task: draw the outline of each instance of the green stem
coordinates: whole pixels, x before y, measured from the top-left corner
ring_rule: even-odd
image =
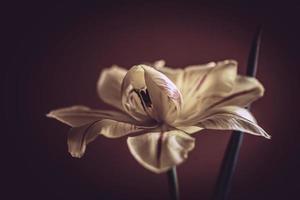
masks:
[[[212,200],[226,200],[229,198],[229,194],[231,186],[233,175],[236,168],[237,163],[240,149],[242,144],[243,138],[243,132],[239,131],[233,131],[225,153],[221,168],[213,196]],[[255,77],[257,69],[258,59],[260,46],[262,29],[259,27],[255,36],[254,37],[251,47],[248,59],[248,63],[246,75],[248,76]],[[246,108],[250,110],[250,105]]]
[[[179,192],[178,179],[177,174],[176,167],[171,168],[169,171],[167,171],[168,182],[169,184],[169,189],[171,200],[177,200],[181,199],[179,197]]]

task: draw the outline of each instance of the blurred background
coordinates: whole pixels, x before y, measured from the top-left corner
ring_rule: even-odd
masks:
[[[139,165],[129,153],[125,138],[113,140],[101,137],[89,145],[85,156],[81,159],[72,158],[67,151],[67,137],[68,127],[54,120],[46,118],[45,114],[52,109],[77,104],[81,104],[96,108],[110,109],[107,105],[100,101],[96,93],[96,82],[102,69],[115,64],[128,68],[135,64],[164,59],[169,66],[180,67],[231,58],[239,61],[239,73],[245,73],[247,58],[252,38],[258,25],[263,24],[263,36],[257,77],[264,85],[266,89],[265,97],[253,104],[253,112],[261,126],[272,136],[272,141],[249,135],[245,136],[230,195],[231,200],[270,199],[298,199],[300,187],[299,132],[299,68],[298,64],[299,40],[299,6],[295,4],[255,1],[240,3],[212,3],[164,1],[106,2],[89,3],[67,2],[56,3],[50,2],[24,2],[5,4],[2,8],[2,31],[3,64],[1,68],[2,117],[1,146],[2,150],[1,173],[1,195],[6,195],[6,199],[83,199],[96,200],[103,199],[141,199],[145,200],[169,198],[166,175],[153,174]],[[219,131],[204,131],[196,135],[196,148],[190,153],[188,161],[178,167],[181,196],[183,200],[210,199],[230,133]]]

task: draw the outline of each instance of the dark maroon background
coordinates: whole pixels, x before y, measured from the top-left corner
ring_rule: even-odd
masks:
[[[177,3],[173,2],[147,3],[89,3],[91,4],[70,3],[53,4],[49,3],[13,3],[2,7],[2,41],[4,63],[1,69],[2,117],[1,146],[2,150],[1,167],[1,195],[7,195],[6,199],[85,199],[89,200],[110,199],[168,199],[167,181],[165,174],[157,175],[142,168],[131,156],[126,145],[126,138],[112,140],[101,137],[88,146],[86,155],[81,159],[72,158],[67,152],[66,135],[68,127],[44,116],[48,111],[55,108],[77,104],[82,104],[97,108],[109,108],[98,99],[95,85],[102,68],[115,64],[127,67],[143,62],[150,62],[160,59],[165,59],[169,65],[178,67],[232,58],[238,60],[240,73],[244,73],[250,43],[257,25],[263,24],[264,32],[259,64],[258,77],[266,88],[265,97],[254,104],[253,111],[260,125],[272,135],[272,141],[253,136],[245,136],[230,197],[234,200],[267,199],[299,199],[300,184],[299,139],[299,61],[299,6],[287,4],[286,0],[278,4],[274,2],[240,4],[236,3]],[[182,200],[207,199],[211,197],[222,157],[230,135],[229,132],[205,131],[195,135],[197,142],[195,150],[191,152],[188,160],[178,168]]]

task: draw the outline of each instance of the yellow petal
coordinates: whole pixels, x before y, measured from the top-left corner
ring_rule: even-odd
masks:
[[[188,156],[188,152],[194,148],[195,139],[180,131],[172,130],[174,131],[162,132],[153,132],[134,137],[129,137],[127,140],[128,146],[130,151],[136,160],[143,166],[147,169],[151,171],[156,173],[160,173],[164,172],[168,170],[172,167],[180,164],[186,160]]]
[[[93,128],[89,128],[93,125],[89,123],[89,124],[84,125],[79,127],[75,127],[70,130],[68,136],[68,150],[71,155],[78,158],[82,157],[85,152],[86,148],[86,145],[96,139],[98,135],[96,131],[95,132]]]
[[[153,65],[154,68],[160,68],[165,66],[165,61],[163,60],[158,60],[154,62]]]
[[[183,109],[182,114],[179,118],[184,118],[190,115],[195,112],[199,112],[203,110],[207,106],[200,100],[209,96],[216,95],[226,95],[232,91],[235,81],[237,73],[237,65],[236,61],[230,60],[224,60],[226,61],[219,62],[215,65],[212,63],[201,69],[200,67],[188,68],[185,70],[186,72],[185,78],[183,82],[184,90],[187,91],[184,96],[185,102]],[[190,80],[194,81],[191,83],[186,83],[191,81]],[[193,79],[190,78],[193,77]]]
[[[84,125],[88,123],[96,121],[102,119],[110,119],[122,122],[125,122],[135,124],[142,124],[129,116],[120,112],[115,111],[103,110],[99,110],[91,109],[85,106],[72,106],[70,107],[62,108],[54,110],[48,113],[47,116],[48,117],[56,119],[61,122],[73,127],[76,127]]]
[[[114,121],[115,120],[103,119],[105,120],[100,120],[89,123],[79,127],[73,127],[70,131],[68,135],[68,146],[69,152],[73,157],[77,157],[80,158],[84,154],[86,149],[86,145],[94,140],[95,140],[98,135],[102,135],[109,138],[116,138],[124,136],[130,134],[134,132],[142,131],[144,129],[140,127],[135,125],[122,122]]]
[[[127,73],[123,80],[121,90],[122,101],[123,109],[131,116],[136,119],[140,121],[147,121],[150,117],[152,110],[146,110],[144,106],[139,92],[144,89],[146,88],[146,86],[144,76],[144,69],[139,66],[133,66]]]
[[[218,106],[224,106],[231,105],[244,107],[248,105],[252,102],[263,96],[264,92],[264,89],[261,83],[255,78],[243,76],[237,76],[235,83],[231,92],[225,95],[212,95],[201,99],[201,103],[205,105],[206,105],[207,109],[210,108]]]
[[[170,78],[174,82],[181,92],[184,100],[184,102],[180,117],[178,118],[185,118],[190,115],[194,112],[201,110],[206,106],[201,103],[201,99],[212,95],[224,95],[229,93],[233,88],[237,72],[237,62],[233,60],[225,60],[217,63],[211,62],[206,64],[200,65],[193,65],[189,66],[184,69],[174,69],[161,66],[157,66],[156,68]]]
[[[123,107],[121,103],[121,87],[122,81],[125,76],[127,72],[127,70],[123,68],[113,65],[112,67],[105,69],[102,71],[98,80],[97,87],[97,91],[99,96],[104,102],[117,108],[123,111]]]
[[[154,64],[154,68],[160,72],[166,75],[177,87],[181,92],[183,96],[184,94],[184,90],[182,88],[183,84],[182,86],[183,72],[184,72],[183,69],[179,68],[170,68],[160,64]]]
[[[200,80],[200,81],[197,86],[196,96],[201,95],[201,96],[205,96],[209,94],[226,94],[232,90],[237,74],[237,62],[233,60],[226,60],[224,61],[218,62],[217,65],[207,72]]]
[[[183,101],[182,96],[180,92],[176,86],[167,76],[151,67],[146,66],[142,66],[145,71],[145,81],[151,100],[159,118],[161,120],[169,124],[171,124],[177,117],[180,111]]]
[[[175,120],[177,113],[180,109],[182,102],[182,97],[179,91],[176,87],[174,83],[170,80],[163,74],[153,68],[146,65],[138,65],[131,68],[126,75],[123,81],[122,86],[122,100],[123,106],[125,111],[133,117],[138,120],[145,120],[149,117],[158,121],[164,121],[170,123]]]
[[[234,106],[228,106],[224,107],[216,108],[210,110],[204,115],[193,118],[189,120],[189,123],[206,129],[225,130],[235,130],[244,132],[259,136],[262,136],[269,139],[272,138],[259,126],[258,126],[256,121],[252,114],[246,109],[240,107]]]
[[[204,129],[198,126],[179,126],[175,128],[189,134],[193,134],[198,132]]]
[[[171,68],[160,65],[154,65],[155,68],[159,71],[166,75],[169,79],[173,81],[182,94],[184,99],[188,98],[189,93],[193,94],[196,90],[197,86],[205,74],[209,71],[216,66],[216,63],[212,62],[209,63],[200,65],[190,65],[183,69],[179,68]]]

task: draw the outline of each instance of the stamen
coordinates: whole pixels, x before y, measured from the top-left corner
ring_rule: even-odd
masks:
[[[153,114],[153,107],[151,99],[147,89],[145,88],[141,89],[133,89],[132,92],[134,92],[139,98],[137,99],[139,99],[142,106],[145,112],[152,118],[154,117]]]
[[[144,90],[140,90],[140,97],[147,108],[148,107],[152,107],[152,103],[147,89],[142,89]]]

